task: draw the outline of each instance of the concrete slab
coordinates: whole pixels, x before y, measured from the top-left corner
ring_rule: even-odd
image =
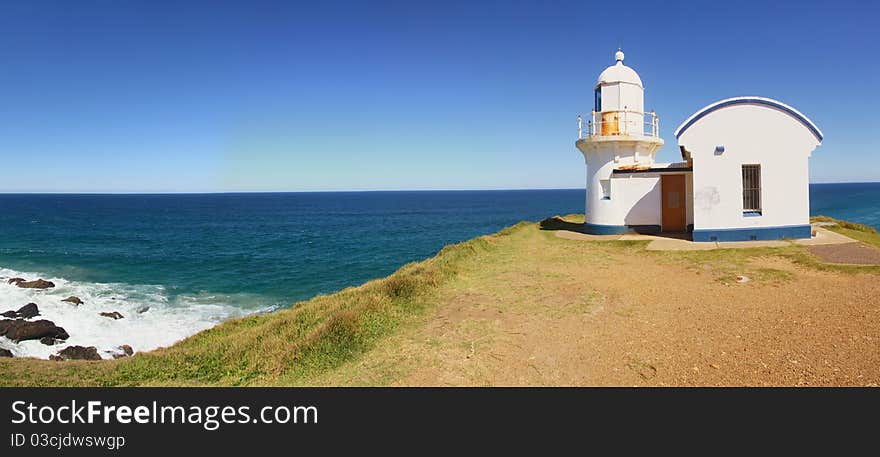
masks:
[[[802,239],[794,240],[795,243],[802,245],[824,245],[843,244],[856,242],[858,241],[844,235],[819,227],[814,227],[816,234],[817,235],[809,239]]]
[[[649,241],[658,239],[662,238],[654,235],[642,234],[624,234],[619,236],[619,240],[624,241]]]
[[[661,251],[684,251],[707,250],[717,249],[717,243],[713,242],[706,242],[696,243],[689,240],[685,240],[672,238],[664,238],[658,237],[647,245],[646,250]]]
[[[880,249],[857,242],[852,243],[831,245],[815,245],[807,248],[826,263],[857,265],[880,265]]]
[[[837,245],[857,242],[856,240],[820,227],[814,227],[816,235],[810,239],[796,240],[768,240],[729,242],[694,242],[681,236],[673,235],[669,236],[640,234],[594,235],[565,230],[556,230],[556,236],[567,239],[589,241],[612,241],[617,240],[650,241],[645,249],[655,251],[690,251],[720,249],[741,249],[765,247],[783,247],[790,246],[792,242],[802,245],[812,246],[825,245]]]
[[[587,241],[615,241],[621,238],[621,234],[611,235],[595,235],[587,234],[565,230],[558,230],[554,232],[557,237],[567,239]]]

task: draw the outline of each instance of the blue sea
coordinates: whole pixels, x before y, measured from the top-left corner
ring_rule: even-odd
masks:
[[[20,289],[0,280],[0,311],[15,309],[29,302],[37,303],[45,317],[66,328],[71,337],[67,344],[97,345],[106,356],[121,343],[142,351],[164,346],[231,317],[288,307],[294,302],[387,275],[406,263],[432,256],[445,245],[496,231],[522,220],[536,221],[549,216],[583,212],[584,190],[564,190],[347,192],[326,193],[123,195],[0,194],[0,277],[46,278],[56,283],[56,287],[45,291]],[[811,184],[811,212],[851,220],[880,227],[880,184]],[[18,354],[46,357],[58,349],[35,341],[13,344],[0,336],[0,345]],[[104,311],[119,311],[126,317],[117,321],[97,315]],[[73,294],[86,303],[76,307],[60,300]]]

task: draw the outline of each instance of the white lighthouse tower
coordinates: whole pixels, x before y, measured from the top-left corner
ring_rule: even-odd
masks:
[[[659,231],[660,225],[658,182],[660,177],[649,172],[653,166],[656,152],[665,143],[658,135],[658,119],[653,112],[644,113],[644,89],[641,79],[635,71],[624,64],[624,53],[619,49],[615,54],[616,63],[608,67],[600,74],[594,89],[594,108],[585,126],[582,117],[578,118],[578,138],[576,145],[583,155],[587,166],[585,222],[585,232],[598,234],[624,233],[630,231]],[[657,204],[650,205],[640,204],[640,200],[656,198]],[[643,171],[648,172],[637,174],[633,171]]]

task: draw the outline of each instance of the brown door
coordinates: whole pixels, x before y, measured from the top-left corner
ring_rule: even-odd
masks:
[[[686,228],[686,198],[685,175],[663,175],[661,179],[662,207],[662,230],[668,232],[684,232]]]

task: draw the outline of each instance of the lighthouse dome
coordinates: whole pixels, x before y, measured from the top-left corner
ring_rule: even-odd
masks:
[[[621,83],[628,83],[633,84],[643,88],[642,81],[636,72],[631,68],[623,64],[624,54],[621,50],[615,53],[616,64],[608,67],[600,74],[597,82],[597,86],[608,84]]]

